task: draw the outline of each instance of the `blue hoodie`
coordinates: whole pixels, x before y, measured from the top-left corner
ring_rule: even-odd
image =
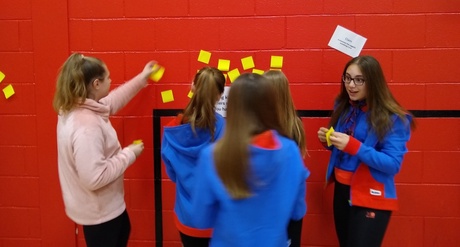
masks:
[[[377,135],[367,121],[367,111],[360,111],[357,116],[354,134],[350,139],[346,147],[341,151],[334,147],[329,148],[332,151],[326,175],[326,181],[331,182],[334,171],[337,181],[338,174],[344,171],[350,174],[349,182],[344,184],[350,185],[350,205],[386,210],[398,210],[398,204],[394,179],[395,175],[399,173],[403,160],[404,156],[407,152],[407,143],[410,139],[411,133],[410,123],[412,119],[410,115],[406,115],[404,120],[394,114],[392,116],[393,125],[381,142],[379,141]],[[333,128],[340,132],[345,132],[345,126],[340,120]]]
[[[262,134],[264,140],[260,140],[250,146],[250,160],[251,178],[250,185],[253,195],[245,199],[233,199],[219,177],[215,168],[213,153],[214,144],[203,150],[198,161],[196,186],[193,194],[192,207],[194,223],[197,228],[213,228],[213,234],[211,239],[210,246],[229,247],[261,246],[268,247],[282,247],[287,246],[287,227],[290,220],[299,220],[306,214],[306,180],[309,175],[309,171],[304,165],[299,149],[295,142],[278,134],[274,131],[268,131]],[[271,142],[277,144],[270,147],[261,143]]]
[[[194,133],[189,123],[185,124],[180,124],[182,119],[182,115],[180,115],[168,124],[164,129],[161,151],[161,155],[166,168],[166,172],[169,177],[176,185],[176,192],[174,209],[176,216],[176,226],[181,232],[187,235],[197,237],[210,237],[210,230],[202,231],[191,228],[191,194],[192,186],[196,185],[196,180],[193,174],[200,151],[214,141],[220,138],[223,134],[225,123],[225,119],[217,113],[215,113],[216,121],[215,127],[214,140],[212,140],[211,132],[206,129],[196,128]]]

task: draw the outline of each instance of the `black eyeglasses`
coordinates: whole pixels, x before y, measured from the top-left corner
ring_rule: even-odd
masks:
[[[365,83],[365,79],[360,77],[357,77],[353,78],[347,75],[343,75],[342,77],[342,81],[347,84],[350,84],[352,80],[356,86],[361,86]]]

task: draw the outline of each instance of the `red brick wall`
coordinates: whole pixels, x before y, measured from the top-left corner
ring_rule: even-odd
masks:
[[[329,110],[338,87],[341,70],[349,57],[326,46],[337,24],[368,38],[362,54],[371,54],[379,59],[396,98],[407,108],[413,110],[459,110],[460,76],[460,2],[453,0],[396,1],[280,0],[212,1],[173,0],[167,1],[135,0],[78,0],[59,1],[3,0],[0,4],[0,70],[7,76],[0,84],[0,90],[11,83],[17,93],[7,100],[0,93],[0,247],[31,246],[85,246],[81,234],[75,235],[76,227],[65,215],[57,175],[55,131],[56,117],[51,105],[58,68],[72,51],[103,58],[111,71],[114,86],[138,73],[148,59],[157,59],[167,70],[161,82],[149,84],[112,122],[123,146],[135,139],[143,139],[147,149],[126,174],[126,199],[132,223],[131,247],[154,246],[155,234],[153,172],[153,130],[152,109],[176,109],[185,107],[190,82],[196,70],[204,65],[196,61],[200,49],[212,51],[211,65],[216,66],[219,58],[231,60],[231,69],[236,68],[243,72],[239,59],[252,55],[258,69],[268,69],[271,55],[284,56],[283,69],[292,83],[292,90],[297,108],[304,110]],[[410,151],[397,178],[400,208],[391,221],[383,246],[453,246],[460,241],[456,229],[460,229],[460,118],[421,118],[409,144]],[[316,129],[328,121],[324,118],[304,118],[310,156],[305,160],[312,173],[308,183],[307,199],[309,210],[304,222],[303,246],[336,246],[331,210],[331,188],[323,189],[324,172],[328,157],[316,140]],[[163,174],[164,246],[179,246],[177,233],[170,221],[174,188]],[[173,89],[175,102],[162,103],[160,91]]]

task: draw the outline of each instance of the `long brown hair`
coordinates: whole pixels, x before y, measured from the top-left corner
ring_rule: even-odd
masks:
[[[269,70],[262,75],[267,78],[274,86],[277,93],[277,99],[281,109],[280,119],[281,125],[285,133],[287,133],[288,137],[296,142],[300,149],[302,156],[303,156],[307,153],[306,146],[306,140],[304,128],[303,124],[300,118],[298,117],[291,94],[289,86],[289,82],[287,78],[283,72],[278,70]]]
[[[89,84],[96,79],[103,79],[106,72],[105,65],[101,60],[97,58],[84,56],[78,53],[71,54],[60,69],[57,80],[53,103],[54,110],[58,113],[67,113],[77,104],[88,97],[89,90],[88,89]]]
[[[279,119],[279,110],[276,99],[276,93],[271,83],[266,78],[257,74],[247,73],[239,76],[233,83],[230,89],[227,105],[227,111],[226,128],[223,138],[217,142],[214,151],[214,159],[217,172],[230,195],[236,199],[242,199],[251,196],[251,191],[248,182],[250,178],[249,161],[249,148],[252,137],[267,130],[273,129],[284,135]]]
[[[202,128],[210,130],[213,139],[214,141],[215,127],[215,122],[216,120],[214,111],[216,102],[218,101],[221,94],[223,93],[225,85],[225,78],[222,72],[215,68],[211,67],[204,67],[198,71],[194,78],[193,84],[195,88],[195,90],[191,99],[185,109],[183,115],[183,121],[191,124],[192,129],[195,133],[195,128]]]
[[[350,60],[345,66],[342,75],[345,75],[348,67],[353,64],[356,64],[361,71],[365,80],[366,89],[367,93],[366,98],[366,102],[369,113],[367,120],[381,141],[384,138],[386,134],[391,128],[393,124],[391,117],[394,114],[405,121],[407,121],[406,115],[412,116],[412,114],[406,110],[396,101],[389,88],[386,81],[381,67],[378,61],[373,56],[359,56]],[[344,84],[342,81],[340,93],[336,98],[336,105],[330,120],[330,126],[336,125],[342,115],[347,113],[350,107],[349,97]],[[415,122],[411,120],[410,125],[413,130],[415,127]]]

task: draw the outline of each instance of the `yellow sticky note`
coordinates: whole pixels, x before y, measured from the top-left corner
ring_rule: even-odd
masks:
[[[162,91],[161,94],[163,103],[166,103],[174,101],[173,93],[172,90],[165,90],[167,91]]]
[[[326,137],[327,145],[328,147],[332,145],[330,140],[330,136],[334,131],[334,129],[331,125],[330,129],[326,132]]]
[[[243,58],[241,60],[242,65],[244,70],[250,69],[255,67],[253,59],[253,57],[251,56]]]
[[[142,139],[137,139],[139,140],[135,140],[134,139],[133,144],[138,144],[142,143]]]
[[[264,70],[257,69],[253,69],[252,72],[253,73],[261,75],[263,75],[264,71]]]
[[[240,75],[240,73],[237,67],[236,69],[234,69],[230,71],[227,73],[231,83],[233,83],[235,79],[236,80]]]
[[[4,73],[0,71],[0,84],[2,82],[5,77],[5,74]]]
[[[187,96],[190,98],[194,97],[193,96],[193,92],[191,91],[190,90]]]
[[[158,69],[156,68],[161,67],[156,72],[151,74],[150,77],[150,79],[156,82],[157,82],[163,77],[165,70],[165,68],[157,64],[156,63],[152,69],[153,70]]]
[[[210,60],[211,56],[211,52],[206,51],[202,50],[201,49],[198,57],[198,61],[203,63],[208,64]]]
[[[270,67],[273,68],[282,68],[283,64],[283,57],[281,56],[271,56],[271,62]]]
[[[7,100],[10,97],[15,94],[15,92],[12,85],[10,84],[4,88],[3,89],[4,95]]]
[[[230,67],[230,60],[223,59],[219,59],[218,62],[218,69],[221,71],[229,71]]]

